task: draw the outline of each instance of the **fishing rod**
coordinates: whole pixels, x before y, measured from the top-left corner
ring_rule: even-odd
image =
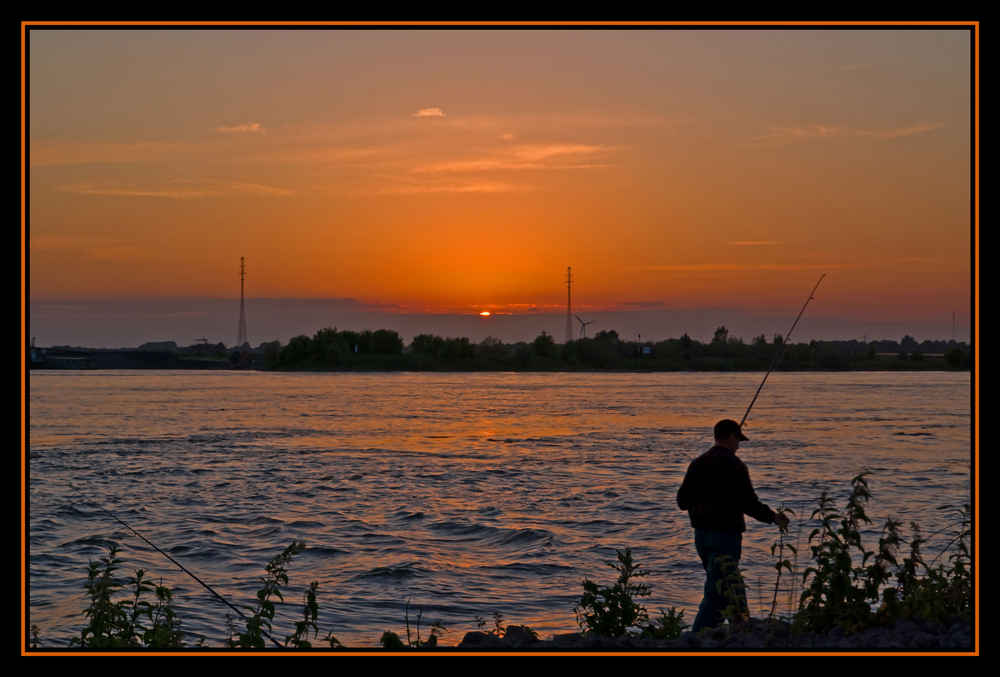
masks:
[[[230,603],[218,593],[173,558],[127,524],[105,508],[88,497],[71,483],[69,483],[70,488],[77,492],[86,500],[110,516],[148,544],[158,552],[163,555],[209,591],[217,598],[236,612],[244,621],[249,622],[249,619],[238,609]],[[267,632],[261,627],[261,633],[273,642],[278,648],[285,648],[278,642]]]
[[[748,408],[740,424],[741,429],[768,377],[777,364],[779,359],[783,353],[791,334],[809,302],[813,299],[813,295],[821,282],[825,274],[823,274],[810,294],[807,300],[791,328],[786,335],[777,353],[772,361],[771,365]]]

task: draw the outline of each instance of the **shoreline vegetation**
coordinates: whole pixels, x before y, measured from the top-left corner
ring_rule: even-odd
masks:
[[[721,626],[691,633],[682,611],[672,607],[653,619],[641,602],[651,589],[639,580],[646,574],[628,546],[607,564],[619,575],[608,587],[584,578],[582,594],[573,609],[580,631],[540,639],[538,632],[525,625],[506,624],[502,613],[493,612],[493,628],[479,615],[468,622],[477,626],[449,648],[439,641],[450,631],[441,620],[422,623],[427,634],[421,638],[422,607],[407,604],[400,633],[386,629],[377,642],[386,651],[436,650],[517,651],[790,649],[809,650],[836,648],[972,651],[973,581],[971,504],[941,506],[955,513],[946,545],[929,563],[921,549],[927,542],[915,522],[905,536],[900,523],[887,517],[876,544],[865,543],[861,533],[872,523],[866,512],[869,498],[866,470],[853,478],[847,504],[839,510],[824,489],[811,516],[817,523],[800,552],[784,528],[771,548],[776,576],[767,617],[751,619],[744,580],[735,565],[722,562],[729,575],[718,585],[730,603]],[[205,638],[184,632],[169,587],[153,584],[143,569],[126,578],[116,573],[123,568],[117,544],[111,542],[109,555],[89,564],[85,586],[90,605],[82,612],[87,624],[69,643],[69,648],[140,650],[157,649],[209,649]],[[226,649],[346,649],[329,630],[320,637],[320,591],[315,581],[294,593],[301,596],[301,617],[287,635],[273,627],[276,605],[285,602],[282,588],[291,597],[289,570],[293,558],[307,549],[305,543],[294,542],[267,563],[255,604],[243,606],[238,616],[225,611]],[[43,627],[30,625],[28,650],[50,650]],[[808,562],[800,570],[799,557]]]
[[[407,347],[398,333],[391,330],[339,331],[328,326],[311,336],[298,335],[284,345],[277,341],[261,343],[257,348],[202,344],[178,348],[173,341],[144,344],[137,349],[99,350],[65,346],[31,349],[30,368],[77,369],[147,368],[156,369],[258,369],[276,371],[607,372],[766,371],[779,353],[775,371],[964,371],[972,369],[974,352],[968,344],[951,341],[918,341],[907,335],[900,341],[815,341],[784,344],[781,334],[757,336],[747,342],[720,326],[707,344],[691,339],[688,335],[657,342],[623,341],[615,330],[598,332],[593,338],[583,338],[559,344],[544,331],[531,342],[507,344],[492,336],[476,344],[467,338],[449,338],[428,334],[417,335]]]

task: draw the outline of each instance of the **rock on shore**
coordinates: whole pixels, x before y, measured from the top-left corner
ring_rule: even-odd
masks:
[[[481,650],[582,651],[708,650],[715,651],[754,649],[780,650],[791,649],[816,650],[834,649],[923,651],[941,649],[972,650],[972,628],[969,620],[957,616],[948,624],[901,620],[884,627],[870,628],[849,635],[840,627],[826,634],[792,634],[786,622],[769,623],[752,619],[745,632],[731,632],[726,628],[718,628],[697,636],[688,630],[675,640],[660,640],[625,636],[615,639],[577,633],[560,634],[545,640],[536,639],[519,626],[509,626],[504,636],[477,631],[467,633],[456,648]]]

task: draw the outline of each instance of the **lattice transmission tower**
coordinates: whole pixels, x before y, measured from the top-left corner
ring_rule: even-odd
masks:
[[[238,334],[236,343],[237,347],[242,347],[248,340],[245,318],[244,287],[244,279],[246,274],[245,269],[244,257],[241,257],[240,271],[239,275],[241,280],[241,292],[240,313]]]
[[[573,330],[571,304],[571,286],[572,282],[571,267],[567,267],[567,278],[566,282],[567,286],[567,312],[566,319],[565,342],[567,343],[573,340]]]

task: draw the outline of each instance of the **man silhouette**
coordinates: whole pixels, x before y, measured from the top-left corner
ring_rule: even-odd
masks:
[[[782,512],[776,512],[758,500],[752,485],[747,467],[736,455],[740,442],[749,440],[742,433],[740,425],[733,420],[723,419],[716,424],[714,430],[714,446],[691,463],[676,497],[680,509],[688,511],[691,523],[695,530],[695,546],[706,573],[704,595],[692,628],[695,633],[706,627],[714,627],[721,622],[723,612],[729,604],[725,594],[726,583],[720,593],[717,583],[725,580],[728,571],[723,570],[726,555],[737,566],[741,555],[742,532],[746,530],[744,513],[761,522],[787,527],[790,519]],[[740,596],[745,604],[745,594],[741,588],[737,588],[731,591]],[[745,606],[739,613],[747,612]]]

